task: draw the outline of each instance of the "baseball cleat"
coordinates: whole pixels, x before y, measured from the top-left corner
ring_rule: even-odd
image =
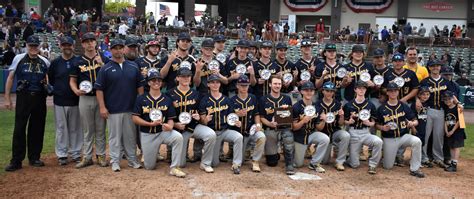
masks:
[[[410,171],[410,175],[420,178],[424,178],[425,176],[426,175],[422,172],[420,171],[422,170],[419,170],[415,171]]]
[[[68,161],[67,162],[67,157],[60,157],[62,158],[58,158],[58,162],[60,166],[62,166],[67,165]]]
[[[437,165],[441,168],[447,168],[448,166],[446,164],[445,165],[443,161],[439,160],[435,160],[433,163]]]
[[[178,168],[176,167],[175,167],[171,169],[170,174],[171,175],[181,178],[183,178],[187,175],[185,173]]]
[[[134,161],[132,161],[128,163],[128,166],[135,169],[141,169],[142,167],[142,165],[141,164]]]
[[[238,165],[233,164],[231,168],[231,169],[233,172],[233,173],[237,175],[240,174],[240,166]]]
[[[214,171],[212,167],[201,163],[200,165],[200,169],[206,172],[207,173],[213,173]]]
[[[82,168],[93,165],[93,163],[92,159],[83,158],[80,163],[76,164],[75,167],[75,168],[80,169],[78,168]]]
[[[108,161],[107,163],[105,155],[99,155],[97,158],[99,166],[103,167],[107,167],[108,165]]]
[[[309,169],[314,170],[319,173],[325,173],[325,169],[323,167],[322,168],[320,164],[314,164],[310,163],[308,166]]]
[[[255,172],[260,172],[261,170],[258,162],[256,161],[252,161],[252,171]]]
[[[121,169],[118,163],[112,163],[112,171],[116,172],[120,172]]]
[[[10,163],[10,164],[6,166],[4,170],[8,172],[12,172],[18,170],[22,168],[22,166],[23,165],[19,164]]]
[[[368,173],[373,175],[376,174],[376,168],[375,167],[369,166]]]
[[[344,168],[343,164],[335,164],[335,166],[336,170],[340,171],[344,171],[345,170],[345,166]]]
[[[433,167],[433,163],[429,161],[426,161],[421,163],[423,167],[428,168],[432,168]]]

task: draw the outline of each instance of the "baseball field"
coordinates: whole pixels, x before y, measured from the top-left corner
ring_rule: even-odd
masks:
[[[323,165],[327,172],[322,174],[317,174],[305,167],[299,168],[298,172],[313,174],[319,176],[321,180],[291,180],[284,172],[283,161],[276,167],[268,167],[261,163],[262,173],[252,173],[250,162],[244,162],[241,175],[235,175],[230,171],[231,163],[222,163],[215,169],[215,173],[207,174],[200,170],[198,163],[189,163],[187,167],[183,169],[188,175],[184,178],[177,178],[169,175],[168,162],[159,162],[156,170],[150,171],[142,169],[138,170],[127,167],[127,161],[121,161],[122,171],[118,173],[113,173],[109,167],[103,168],[96,165],[77,170],[72,162],[66,166],[59,166],[54,153],[54,128],[53,113],[50,108],[47,117],[43,154],[42,158],[47,166],[40,168],[29,167],[26,160],[23,164],[23,169],[12,173],[7,173],[2,169],[8,162],[11,156],[11,143],[14,121],[14,111],[0,110],[0,198],[63,198],[67,197],[90,198],[109,198],[113,197],[122,198],[188,197],[250,198],[282,198],[287,197],[320,198],[364,197],[391,198],[471,198],[474,194],[473,184],[474,172],[474,142],[471,136],[474,131],[474,123],[467,126],[467,135],[466,146],[462,151],[461,158],[457,173],[449,173],[438,167],[422,169],[427,177],[422,179],[410,176],[408,172],[408,167],[396,167],[391,170],[385,170],[379,166],[376,175],[368,175],[367,170],[367,162],[362,162],[362,166],[357,169],[346,168],[345,172],[339,172],[331,165]],[[410,153],[409,149],[405,155],[405,160],[409,161]],[[162,147],[163,153],[166,148]]]

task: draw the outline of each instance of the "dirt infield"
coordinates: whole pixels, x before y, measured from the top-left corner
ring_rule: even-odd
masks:
[[[458,173],[448,173],[439,168],[423,169],[427,177],[422,180],[408,175],[408,167],[397,167],[392,170],[385,170],[379,167],[377,174],[372,176],[367,173],[367,162],[362,162],[362,167],[358,169],[347,169],[343,172],[338,172],[330,165],[325,165],[326,173],[318,175],[323,179],[316,181],[294,181],[284,174],[283,162],[281,161],[278,166],[273,168],[262,165],[262,173],[253,173],[250,169],[250,162],[244,162],[241,175],[235,175],[230,171],[231,163],[221,163],[211,175],[200,170],[198,162],[190,164],[182,170],[189,175],[182,179],[168,175],[168,163],[160,161],[156,170],[150,171],[142,169],[138,170],[127,167],[126,161],[121,161],[122,171],[117,173],[112,172],[110,167],[102,168],[96,165],[77,170],[72,163],[66,166],[58,166],[55,156],[51,154],[43,158],[48,166],[41,168],[35,168],[28,166],[14,173],[1,174],[0,185],[0,198],[24,198],[32,196],[36,198],[62,198],[66,197],[95,198],[109,198],[113,197],[124,198],[176,197],[247,198],[275,198],[298,197],[309,198],[374,197],[407,198],[421,197],[452,198],[471,198],[474,193],[473,185],[474,173],[474,160],[461,159]],[[301,172],[316,174],[305,167],[297,170]]]

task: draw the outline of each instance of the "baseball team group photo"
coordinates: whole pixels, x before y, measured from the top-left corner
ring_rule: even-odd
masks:
[[[299,0],[225,1],[179,0],[175,1],[113,0],[71,2],[36,0],[20,1],[0,0],[0,183],[0,198],[24,197],[45,198],[169,198],[289,198],[389,197],[394,198],[470,198],[474,192],[472,185],[474,174],[474,87],[474,10],[474,2],[469,0],[371,0]]]

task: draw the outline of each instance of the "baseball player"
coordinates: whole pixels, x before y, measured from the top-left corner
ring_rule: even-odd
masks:
[[[354,91],[356,95],[354,99],[345,104],[343,109],[344,111],[345,124],[349,126],[350,141],[349,154],[349,164],[352,168],[356,168],[360,165],[359,158],[359,154],[364,144],[372,148],[372,155],[369,159],[369,167],[368,174],[376,174],[376,168],[381,158],[381,153],[383,141],[375,135],[371,134],[369,129],[375,125],[375,115],[376,111],[375,107],[365,96],[368,86],[366,82],[359,80],[355,85]]]
[[[197,88],[202,97],[208,93],[207,79],[210,74],[215,74],[219,76],[221,80],[220,81],[227,86],[228,82],[227,77],[228,75],[225,70],[225,65],[218,61],[213,58],[213,49],[215,45],[214,41],[211,39],[204,39],[201,45],[201,58],[197,60],[195,64],[196,66],[196,76],[201,78],[195,80]],[[209,64],[212,62],[218,64],[218,68],[210,68]]]
[[[394,165],[397,152],[401,148],[411,147],[412,155],[410,162],[410,175],[421,178],[425,177],[424,173],[422,173],[420,169],[421,163],[421,149],[422,143],[419,138],[409,133],[410,128],[415,127],[418,123],[413,112],[408,105],[398,100],[399,92],[399,86],[394,83],[389,83],[387,86],[388,101],[382,105],[377,110],[377,128],[382,131],[383,143],[383,167],[386,169],[391,169]]]
[[[141,57],[137,58],[135,62],[139,66],[141,73],[144,78],[147,78],[148,72],[155,71],[159,71],[162,66],[160,65],[160,61],[161,61],[158,55],[160,51],[160,44],[159,42],[154,40],[150,40],[145,46],[146,56]],[[144,85],[145,92],[148,92],[149,90],[148,84]]]
[[[210,93],[201,99],[199,110],[201,124],[211,127],[215,132],[217,136],[213,155],[212,166],[217,166],[219,163],[219,155],[222,141],[233,142],[233,157],[232,170],[234,174],[240,174],[240,169],[242,162],[242,154],[243,136],[237,131],[229,129],[229,126],[226,120],[228,115],[232,112],[232,105],[229,99],[219,91],[221,85],[220,78],[216,75],[210,75],[208,79],[208,85]],[[236,126],[241,127],[241,122],[237,121]]]
[[[397,84],[400,88],[400,93],[399,100],[403,102],[411,104],[415,101],[418,90],[419,84],[418,79],[416,75],[413,71],[403,68],[405,61],[403,54],[395,53],[392,58],[393,68],[391,72],[386,73],[384,84],[386,84],[382,87],[386,87],[387,84],[391,82],[397,83],[396,78],[400,76],[404,80]]]
[[[294,134],[295,146],[295,153],[294,155],[296,167],[302,167],[304,162],[304,156],[308,145],[315,144],[316,146],[316,152],[313,153],[312,158],[308,166],[309,169],[314,170],[319,173],[324,173],[325,169],[320,165],[323,159],[330,142],[329,136],[316,130],[318,125],[320,129],[326,124],[319,121],[319,115],[320,111],[316,109],[316,103],[312,101],[313,97],[315,94],[315,88],[313,83],[309,81],[302,83],[301,88],[302,100],[299,101],[292,106],[293,112],[293,120],[294,118],[292,129]],[[312,105],[312,115],[308,115],[307,110]]]
[[[171,98],[173,106],[176,110],[176,115],[184,117],[192,117],[188,119],[181,119],[178,117],[174,118],[174,128],[180,132],[181,132],[183,139],[183,146],[179,167],[186,167],[186,156],[188,149],[188,142],[192,136],[195,140],[199,139],[204,141],[203,151],[204,151],[201,161],[200,168],[206,172],[211,173],[215,170],[211,167],[214,145],[215,145],[216,137],[215,131],[205,125],[199,124],[199,113],[198,111],[200,99],[200,93],[190,87],[192,72],[186,68],[181,68],[178,72],[177,80],[178,82],[178,86],[170,91],[169,95]]]
[[[224,92],[228,93],[228,96],[231,97],[235,95],[236,93],[236,83],[241,74],[240,75],[238,71],[236,71],[238,65],[242,64],[247,67],[243,74],[249,76],[251,86],[253,86],[257,83],[254,71],[254,68],[251,60],[249,60],[247,56],[248,50],[248,41],[244,40],[239,40],[236,46],[236,54],[235,58],[229,60],[226,65],[227,71],[227,72],[230,76],[227,78],[229,82],[228,86],[225,88]]]
[[[338,77],[338,71],[345,66],[337,62],[336,55],[337,52],[336,45],[332,43],[327,43],[322,53],[324,61],[316,65],[315,76],[316,79],[315,84],[315,88],[320,88],[326,82],[331,82],[335,85],[336,91],[335,95],[336,100],[341,101],[341,91],[343,79],[344,78]],[[323,97],[321,92],[320,97],[321,98]]]
[[[332,145],[334,145],[338,148],[335,167],[339,171],[345,171],[344,164],[348,150],[350,138],[350,134],[346,131],[341,128],[344,124],[344,112],[342,108],[341,102],[334,99],[336,88],[334,83],[328,81],[323,84],[322,88],[323,98],[316,102],[316,108],[319,112],[318,113],[320,116],[320,123],[324,124],[323,126],[317,125],[317,130],[326,134],[331,138],[332,144],[328,145],[328,149],[327,149],[323,159],[323,164],[329,163],[330,158],[332,150]]]
[[[128,161],[128,166],[137,169],[142,168],[136,157],[136,127],[132,120],[132,115],[134,100],[138,94],[143,94],[143,84],[144,80],[136,63],[131,61],[125,60],[124,55],[124,42],[119,39],[112,41],[110,47],[112,55],[112,60],[101,68],[94,86],[97,91],[97,100],[99,105],[101,117],[108,120],[109,144],[109,152],[111,159],[112,171],[117,172],[121,170],[120,165],[122,143]]]
[[[251,41],[250,39],[249,44],[249,51],[247,56],[250,60],[255,62],[256,61],[261,57],[261,56],[258,50],[258,42],[254,41]]]
[[[107,167],[108,165],[105,154],[106,145],[105,130],[105,120],[100,116],[99,107],[96,97],[96,91],[93,89],[87,93],[79,88],[80,83],[85,82],[89,82],[91,87],[96,81],[99,71],[103,65],[109,62],[109,59],[97,52],[96,48],[97,42],[94,33],[90,32],[83,35],[82,38],[82,46],[84,50],[84,54],[73,63],[73,69],[71,70],[69,83],[72,90],[79,98],[79,109],[81,125],[84,131],[84,137],[83,156],[81,162],[76,165],[76,168],[81,168],[89,166],[93,164],[92,155],[93,144],[95,144],[95,150],[98,164],[102,167]]]
[[[301,79],[301,74],[306,71],[308,71],[311,77],[308,81],[314,82],[315,80],[314,76],[316,67],[320,62],[320,60],[312,55],[312,45],[310,40],[308,39],[303,39],[301,42],[300,51],[301,49],[301,58],[297,61],[295,63],[295,69],[298,71],[296,80],[297,86],[301,86],[304,81],[304,80]]]
[[[224,35],[218,34],[219,35],[214,35],[213,39],[214,43],[214,48],[212,52],[214,56],[215,56],[220,53],[224,53],[225,47],[225,45],[226,39]]]
[[[349,56],[352,61],[344,66],[347,70],[347,74],[344,78],[342,83],[345,88],[344,93],[344,98],[347,102],[352,100],[356,97],[355,88],[355,83],[361,80],[361,74],[365,73],[369,73],[371,77],[374,76],[373,65],[369,63],[364,61],[365,53],[364,48],[360,45],[357,44],[352,47],[351,54],[350,52]],[[371,88],[374,86],[374,83],[370,80],[367,81],[367,86]],[[366,92],[365,97],[369,97],[368,92]]]
[[[452,98],[458,100],[460,96],[460,90],[459,86],[453,79],[454,75],[454,71],[453,67],[447,66],[443,67],[442,67],[440,72],[443,78],[445,78],[448,82],[450,88],[454,90],[449,90],[455,94],[453,95],[457,98]],[[447,165],[451,165],[450,159],[451,159],[450,147],[449,146],[447,141],[444,141],[443,148],[444,159],[444,163]],[[445,135],[444,139],[446,140],[448,139],[447,135]]]
[[[71,37],[61,37],[60,40],[61,56],[52,61],[48,72],[49,82],[54,88],[54,107],[56,130],[56,138],[55,151],[58,158],[59,165],[66,165],[68,162],[67,158],[69,153],[71,156],[73,162],[79,163],[81,159],[81,151],[84,139],[83,136],[82,127],[80,124],[79,105],[79,98],[71,89],[69,85],[69,72],[73,69],[72,64],[77,57],[75,57],[73,49],[74,41]]]
[[[426,132],[427,112],[429,107],[427,102],[430,96],[430,92],[429,87],[424,86],[419,86],[419,90],[417,97],[417,101],[421,102],[419,103],[412,103],[410,107],[414,112],[415,116],[416,117],[418,121],[418,125],[416,127],[412,127],[411,130],[422,142],[422,147],[423,147],[427,144],[425,141]],[[429,161],[426,161],[421,163],[424,167],[432,168],[433,164]],[[422,155],[422,160],[428,159],[426,154],[423,150]]]
[[[259,51],[261,56],[260,57],[257,62],[253,62],[253,64],[255,72],[255,76],[257,80],[257,84],[256,84],[254,93],[256,97],[260,98],[265,95],[269,94],[270,90],[269,83],[269,79],[265,79],[262,77],[262,72],[267,71],[271,74],[263,74],[264,75],[268,75],[270,76],[275,74],[279,72],[278,70],[279,68],[272,62],[270,58],[272,51],[272,49],[273,45],[271,41],[263,41],[260,47]]]
[[[283,86],[281,90],[281,92],[287,94],[292,91],[294,82],[296,79],[296,73],[297,73],[294,67],[294,63],[290,62],[292,61],[287,60],[287,50],[288,48],[286,44],[282,42],[280,42],[275,45],[276,53],[275,59],[273,60],[274,64],[278,67],[278,75],[283,77],[285,73],[287,73],[292,74],[293,78],[293,81],[289,82],[283,82]]]
[[[279,158],[278,149],[278,141],[281,141],[284,149],[284,153],[286,172],[287,175],[292,175],[295,173],[293,164],[294,142],[293,134],[290,130],[291,126],[278,126],[274,118],[275,116],[275,109],[281,107],[288,107],[292,105],[290,97],[281,94],[280,92],[282,85],[282,79],[278,76],[272,76],[270,79],[270,86],[271,90],[270,94],[262,97],[259,102],[259,107],[260,123],[256,123],[263,126],[266,138],[265,149],[265,153],[267,165],[272,167],[277,166]]]
[[[177,177],[186,177],[185,173],[179,169],[183,146],[183,138],[181,134],[173,129],[174,123],[173,119],[176,119],[176,113],[171,99],[160,91],[163,79],[158,72],[151,72],[147,79],[150,87],[150,92],[139,96],[136,99],[132,117],[134,123],[140,126],[140,131],[145,169],[151,170],[155,168],[156,164],[157,154],[162,143],[172,146],[172,158],[170,174]],[[161,117],[156,118],[154,112],[159,110]]]
[[[373,55],[374,72],[374,76],[379,75],[385,78],[385,74],[391,73],[392,69],[386,66],[385,61],[385,53],[383,49],[378,48],[374,50]],[[376,108],[380,107],[381,103],[384,103],[386,100],[386,96],[382,88],[382,85],[374,85],[372,92],[370,92],[370,100],[374,105]]]
[[[455,92],[447,91],[444,94],[444,102],[446,106],[445,111],[446,111],[445,122],[445,128],[446,138],[445,142],[450,151],[449,166],[444,170],[450,172],[457,172],[457,167],[461,148],[464,147],[464,141],[466,138],[465,129],[460,127],[460,121],[458,113],[458,108],[454,101]]]
[[[258,108],[257,103],[258,101],[255,95],[248,93],[250,82],[249,78],[245,75],[241,75],[237,82],[237,87],[238,93],[230,99],[233,110],[239,117],[239,120],[241,124],[240,127],[232,126],[231,125],[230,129],[235,130],[239,132],[243,135],[243,154],[246,149],[252,145],[256,145],[252,155],[252,172],[260,172],[261,170],[259,164],[259,162],[264,152],[264,147],[266,140],[265,136],[262,130],[261,125],[256,125],[254,124],[260,123],[260,118],[258,114]],[[256,126],[255,132],[251,132],[251,127],[254,125]]]

